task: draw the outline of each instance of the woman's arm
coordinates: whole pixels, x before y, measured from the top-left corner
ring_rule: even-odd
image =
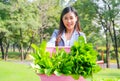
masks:
[[[52,47],[56,45],[55,44],[56,38],[58,34],[58,30],[56,29],[55,29],[50,39],[47,43],[47,47],[48,46]]]

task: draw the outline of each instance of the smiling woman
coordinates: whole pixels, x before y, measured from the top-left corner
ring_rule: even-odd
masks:
[[[60,21],[59,30],[54,30],[53,34],[52,34],[51,38],[48,43],[47,46],[72,46],[73,45],[75,41],[77,41],[79,36],[83,36],[86,42],[86,38],[85,35],[81,30],[79,18],[77,12],[73,7],[69,6],[69,7],[64,8],[62,12],[60,17]]]

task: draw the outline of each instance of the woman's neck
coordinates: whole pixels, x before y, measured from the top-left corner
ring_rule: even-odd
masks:
[[[75,29],[71,30],[66,30],[66,34],[72,34],[74,30]]]
[[[65,34],[66,40],[70,40],[72,36],[74,30],[70,30],[68,31],[67,29]]]

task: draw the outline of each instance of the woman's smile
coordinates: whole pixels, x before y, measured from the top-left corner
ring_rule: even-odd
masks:
[[[77,19],[77,18],[73,12],[70,12],[66,14],[63,16],[63,22],[66,28],[66,30],[73,30],[75,26]]]

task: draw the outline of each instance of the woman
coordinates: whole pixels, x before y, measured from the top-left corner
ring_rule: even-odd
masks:
[[[74,41],[78,40],[79,35],[80,36],[83,36],[85,39],[86,40],[85,34],[82,32],[81,31],[79,20],[78,15],[76,11],[73,7],[67,7],[63,9],[62,14],[61,12],[60,23],[59,30],[54,30],[54,31],[49,42],[48,41],[47,46],[72,46],[74,43]]]

